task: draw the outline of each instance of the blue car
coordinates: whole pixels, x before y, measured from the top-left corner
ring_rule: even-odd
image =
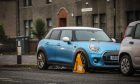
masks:
[[[50,31],[45,38],[40,41],[37,48],[37,64],[39,69],[47,69],[50,65],[54,64],[63,65],[69,66],[73,68],[76,60],[77,55],[79,54],[81,55],[81,59],[84,66],[84,68],[86,71],[90,69],[91,68],[117,68],[119,67],[118,62],[118,55],[119,53],[120,45],[119,43],[115,43],[113,40],[108,37],[102,29],[89,27],[60,27],[58,28],[54,28],[50,30]]]

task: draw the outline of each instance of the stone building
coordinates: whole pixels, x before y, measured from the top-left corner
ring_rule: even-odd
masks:
[[[30,42],[31,44],[34,39],[34,35],[33,37],[32,31],[34,28],[33,24],[38,17],[41,17],[46,23],[46,29],[49,29],[53,27],[68,26],[81,26],[98,27],[102,29],[111,37],[113,37],[117,39],[117,40],[121,40],[126,27],[129,22],[137,20],[140,20],[140,0],[0,0],[0,12],[1,10],[0,14],[0,22],[3,21],[6,27],[5,28],[7,35],[9,34],[9,36],[13,37],[17,35],[28,37],[30,38]],[[11,28],[14,30],[9,31],[9,28]],[[7,17],[8,19],[4,18]]]
[[[109,36],[114,37],[117,39],[121,39],[121,35],[123,34],[124,30],[129,22],[136,20],[140,20],[140,5],[139,7],[140,0],[20,0],[20,25],[21,35],[28,36],[32,37],[31,31],[33,27],[32,24],[38,17],[42,17],[46,22],[47,26],[46,28],[50,28],[60,26],[86,26],[97,27],[101,28],[106,32],[107,32]]]
[[[6,35],[11,38],[16,38],[17,34],[16,36],[17,32],[16,34],[17,30],[16,32],[17,28],[16,30],[17,26],[17,23],[16,25],[17,21],[17,5],[16,0],[0,0],[0,24],[3,24]]]

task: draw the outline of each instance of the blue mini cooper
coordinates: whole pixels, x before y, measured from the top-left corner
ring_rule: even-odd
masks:
[[[56,64],[70,66],[73,68],[74,64],[75,64],[76,58],[79,53],[81,54],[81,59],[84,66],[84,69],[87,70],[90,68],[117,68],[119,67],[118,62],[118,55],[120,47],[120,44],[115,42],[107,36],[103,30],[98,28],[82,27],[60,27],[58,28],[54,28],[50,30],[50,31],[45,38],[40,41],[37,48],[37,64],[39,69],[47,69],[49,65]]]

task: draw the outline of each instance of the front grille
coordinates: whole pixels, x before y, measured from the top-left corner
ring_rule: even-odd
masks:
[[[109,52],[105,52],[103,55],[103,59],[104,63],[108,65],[113,65],[111,64],[115,65],[113,64],[118,64],[118,60],[113,60],[112,61],[111,56],[116,56],[117,59],[118,57],[119,51],[107,51]]]

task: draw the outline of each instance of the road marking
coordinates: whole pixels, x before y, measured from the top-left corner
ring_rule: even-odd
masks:
[[[21,81],[16,81],[10,78],[0,78],[1,81],[13,82],[19,82]]]
[[[0,80],[9,80],[11,78],[0,78]]]
[[[58,84],[56,83],[47,83],[50,84]]]

